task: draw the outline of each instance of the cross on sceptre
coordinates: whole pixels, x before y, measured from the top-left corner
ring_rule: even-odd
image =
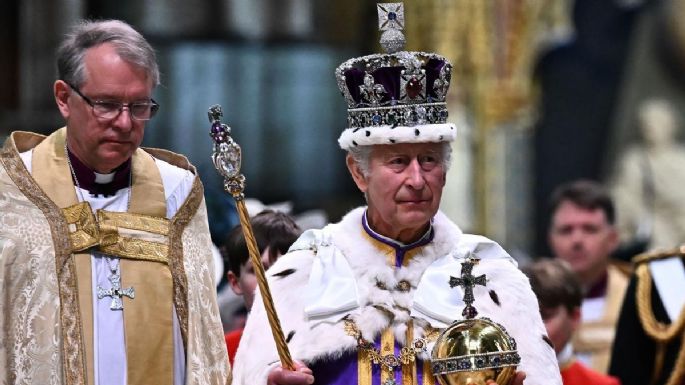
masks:
[[[474,276],[472,273],[473,266],[478,263],[479,259],[470,255],[466,258],[466,261],[461,263],[462,267],[460,277],[450,277],[449,283],[450,287],[460,286],[464,291],[464,295],[463,300],[466,305],[461,315],[468,319],[476,318],[475,317],[478,313],[475,307],[471,306],[475,300],[473,293],[473,288],[477,285],[486,286],[486,276],[483,274],[479,276]]]
[[[122,297],[126,296],[134,300],[135,294],[135,289],[132,287],[125,288],[121,288],[121,278],[116,274],[113,275],[108,278],[113,286],[106,290],[100,286],[97,286],[97,295],[98,299],[102,299],[106,296],[112,298],[110,309],[113,310],[123,310],[123,304]]]

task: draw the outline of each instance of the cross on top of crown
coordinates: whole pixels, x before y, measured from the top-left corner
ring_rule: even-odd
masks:
[[[405,44],[405,38],[402,32],[404,28],[404,9],[402,3],[378,3],[377,8],[379,23],[379,30],[382,31],[380,42],[381,45],[387,53],[392,53],[401,51]]]
[[[465,261],[461,263],[462,267],[460,277],[450,277],[449,284],[451,288],[459,286],[464,290],[464,296],[463,300],[466,305],[461,315],[468,319],[476,318],[475,317],[478,313],[476,309],[472,305],[475,300],[473,293],[473,288],[477,285],[486,286],[486,276],[483,274],[479,276],[474,276],[472,272],[474,265],[478,264],[480,259],[470,252]]]
[[[404,12],[403,3],[378,3],[377,8],[379,23],[379,31],[385,31],[391,29],[397,29],[401,30],[404,29]]]

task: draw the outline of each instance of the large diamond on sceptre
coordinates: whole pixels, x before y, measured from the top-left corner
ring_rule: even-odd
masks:
[[[431,354],[431,366],[433,374],[441,385],[485,385],[490,379],[499,384],[508,384],[516,372],[516,368],[520,361],[515,340],[509,335],[503,326],[485,317],[476,318],[478,313],[473,304],[475,300],[472,289],[477,285],[485,286],[487,281],[485,275],[476,276],[472,273],[474,266],[478,264],[478,259],[469,255],[463,263],[460,277],[451,277],[448,283],[452,288],[459,286],[464,292],[464,301],[466,305],[462,313],[464,319],[454,322],[442,332],[436,341]]]
[[[231,129],[220,121],[223,115],[221,106],[215,105],[209,108],[208,116],[211,124],[210,135],[214,142],[212,158],[215,167],[224,180],[224,189],[232,195],[236,202],[236,206],[249,253],[250,259],[253,265],[259,288],[282,366],[287,369],[294,370],[294,366],[275,308],[256,241],[253,233],[244,199],[245,177],[240,173],[241,161],[241,147],[230,137]]]
[[[215,167],[219,173],[224,179],[224,188],[236,199],[242,200],[244,197],[243,193],[244,187],[244,176],[240,174],[241,162],[241,147],[230,137],[231,128],[221,122],[222,112],[221,106],[215,105],[209,109],[208,116],[211,123],[210,134],[214,142],[212,158]]]

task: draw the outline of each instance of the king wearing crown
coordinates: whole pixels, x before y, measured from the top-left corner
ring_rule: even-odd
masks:
[[[404,14],[401,3],[381,3],[378,8],[381,42],[388,53],[352,58],[336,68],[336,80],[348,106],[347,126],[337,140],[346,154],[346,164],[354,182],[365,197],[367,205],[350,211],[340,222],[306,232],[266,273],[290,353],[295,360],[295,368],[283,368],[269,330],[268,315],[256,298],[235,359],[233,384],[430,385],[443,381],[443,374],[461,370],[489,370],[496,375],[476,380],[466,376],[464,384],[478,384],[502,379],[495,374],[502,370],[518,371],[511,384],[522,384],[524,373],[526,385],[561,384],[556,358],[539,313],[538,304],[528,282],[513,259],[497,243],[482,236],[465,234],[438,209],[451,157],[451,142],[456,138],[457,128],[447,121],[446,96],[450,81],[451,65],[445,57],[431,53],[402,51]],[[498,354],[468,351],[460,358],[433,359],[434,346],[454,322],[476,317],[484,319],[478,332],[485,339],[490,330],[505,328],[509,335],[490,341],[506,344]],[[471,342],[481,342],[481,338],[467,330]]]

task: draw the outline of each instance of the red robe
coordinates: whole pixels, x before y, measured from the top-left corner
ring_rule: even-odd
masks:
[[[242,327],[241,329],[234,330],[225,334],[225,340],[228,352],[229,360],[232,367],[243,331]]]
[[[591,369],[574,359],[570,364],[563,366],[561,370],[561,374],[563,385],[620,385],[620,381],[614,377],[602,374]]]

